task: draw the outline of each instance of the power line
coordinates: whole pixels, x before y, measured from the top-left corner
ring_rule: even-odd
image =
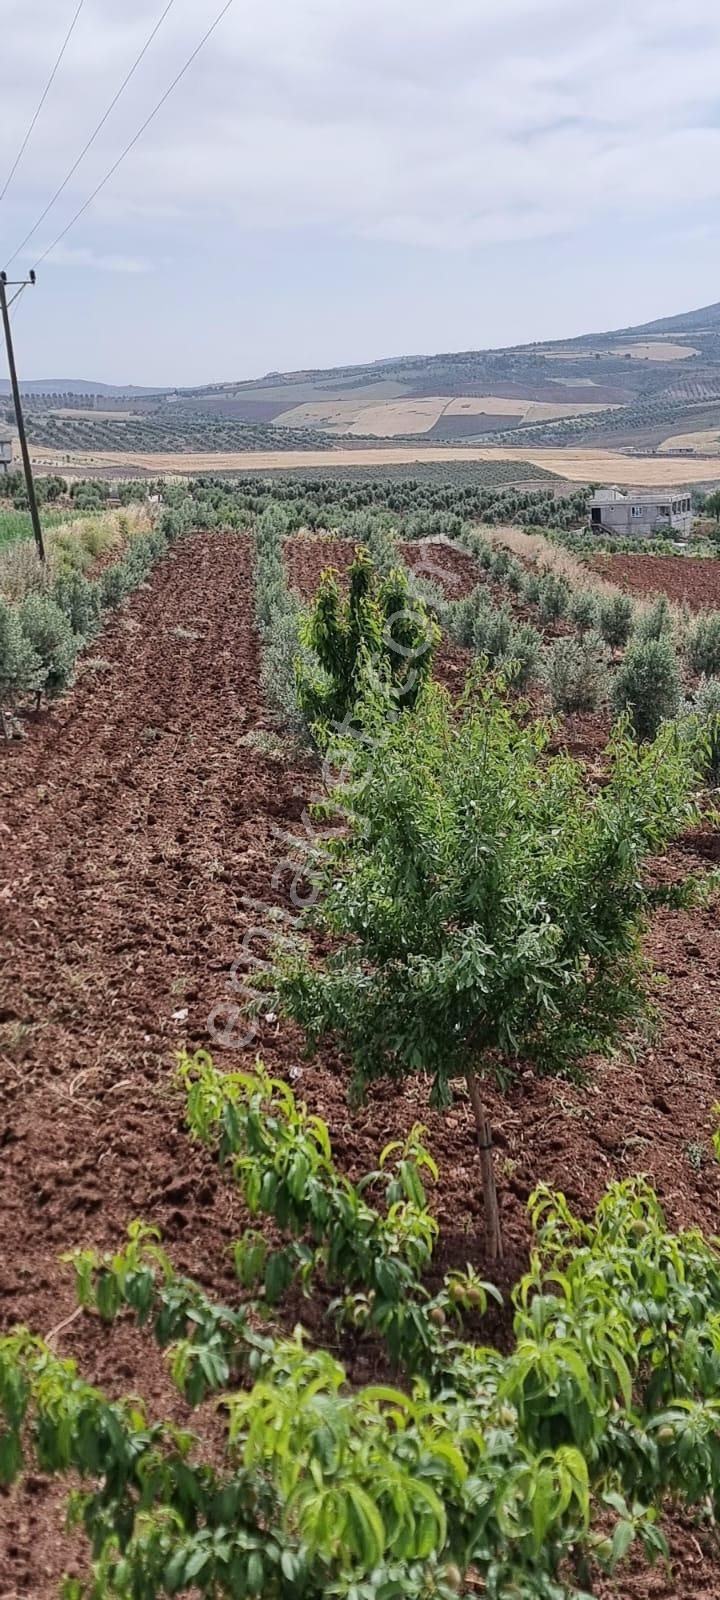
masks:
[[[138,142],[195,60],[230,8],[235,0],[226,0],[225,4],[187,60],[137,132],[87,199],[52,243],[42,253],[35,264],[36,269],[54,251],[94,201],[128,155]]]
[[[168,0],[164,10],[151,31],[140,52],[123,80],[104,114],[93,131],[68,173],[35,223],[5,265],[9,267],[25,247],[41,225],[62,194],[107,121],[143,59],[176,0]]]
[[[46,557],[25,426],[14,351],[7,295],[7,287],[14,287],[18,293],[12,297],[13,302],[27,285],[35,283],[35,273],[31,272],[28,279],[8,285],[7,274],[3,270],[0,274],[0,317],[4,331],[11,388],[26,482],[26,487],[33,530],[40,561],[44,564]]]
[[[0,194],[0,202],[3,200],[29,141],[70,41],[84,4],[84,0],[80,0],[49,78],[11,169]]]

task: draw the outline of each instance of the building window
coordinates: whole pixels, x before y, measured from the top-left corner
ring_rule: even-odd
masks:
[[[644,506],[637,506],[633,505],[631,509],[631,515],[633,518],[643,516]]]

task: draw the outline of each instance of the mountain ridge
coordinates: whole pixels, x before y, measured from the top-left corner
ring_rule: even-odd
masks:
[[[668,449],[685,453],[720,454],[720,307],[718,303],[626,328],[539,343],[389,358],[353,365],[267,373],[264,377],[175,388],[112,385],[88,380],[36,380],[23,384],[31,443],[55,451],[226,451],[334,448],[340,441],[486,444],[608,447],[641,451]]]
[[[579,348],[603,340],[615,340],[643,334],[686,333],[696,330],[720,328],[720,301],[694,310],[616,329],[606,329],[564,338],[503,346],[470,347],[460,350],[377,358],[371,361],[324,367],[274,370],[255,378],[235,380],[217,380],[204,384],[182,385],[124,385],[84,379],[38,379],[21,381],[21,392],[25,394],[60,394],[95,395],[116,398],[186,395],[190,396],[237,389],[277,386],[298,380],[313,381],[332,375],[340,377],[396,368],[443,360],[461,361],[476,356],[510,355],[521,352]],[[10,396],[10,380],[0,379],[0,396]]]

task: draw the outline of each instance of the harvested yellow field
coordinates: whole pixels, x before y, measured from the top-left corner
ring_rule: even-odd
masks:
[[[592,350],[570,350],[558,352],[544,352],[545,359],[562,361],[585,360],[596,355],[607,357],[617,356],[623,358],[627,356],[636,359],[664,362],[673,362],[701,354],[698,350],[691,346],[663,340],[649,340],[644,342],[636,342],[625,345],[614,345],[610,348],[599,347]]]
[[[548,402],[530,401],[491,396],[485,396],[478,398],[458,398],[450,402],[445,411],[446,415],[476,414],[521,416],[524,422],[537,422],[608,410],[617,409],[612,403],[586,402]]]
[[[697,349],[688,345],[661,341],[649,341],[621,346],[614,346],[613,353],[623,356],[629,355],[633,358],[666,362],[673,362],[701,354]]]
[[[294,407],[275,418],[275,426],[313,427],[360,437],[365,436],[388,437],[429,432],[442,416],[497,415],[530,422],[551,420],[614,408],[606,403],[579,402],[539,402],[491,395],[473,398],[444,396],[397,399],[367,405],[352,401],[310,402]]]
[[[716,429],[710,429],[680,434],[669,437],[657,447],[661,451],[690,450],[697,454],[712,455],[720,455],[720,432]]]
[[[382,403],[371,406],[364,405],[357,410],[355,418],[348,430],[354,436],[374,435],[378,437],[392,437],[399,434],[427,433],[444,413],[451,401],[451,397],[423,397]]]
[[[93,469],[116,469],[119,473],[136,470],[155,475],[193,475],[216,472],[244,473],[258,471],[393,465],[408,466],[430,462],[446,464],[451,470],[453,463],[507,461],[532,464],[574,483],[591,483],[654,487],[720,481],[720,468],[710,459],[626,456],[612,451],[580,449],[524,449],[495,447],[435,447],[406,445],[383,448],[370,446],[347,449],[204,453],[104,452],[62,452],[36,448],[30,451],[36,464],[57,472],[92,476]]]
[[[392,436],[396,434],[424,433],[430,430],[451,401],[451,397],[430,397],[381,401],[370,405],[348,400],[340,401],[307,402],[292,408],[275,418],[274,426],[313,427],[330,431],[360,435]]]

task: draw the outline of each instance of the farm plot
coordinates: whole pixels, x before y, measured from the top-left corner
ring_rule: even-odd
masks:
[[[174,1263],[232,1302],[239,1298],[227,1251],[248,1220],[236,1191],[185,1136],[181,1098],[171,1087],[173,1052],[179,1045],[208,1046],[210,1013],[234,998],[228,976],[245,934],[265,921],[266,910],[288,909],[289,867],[272,879],[307,828],[306,806],[318,789],[317,770],[282,738],[261,700],[248,539],[216,533],[186,539],[103,635],[73,694],[1,756],[0,772],[0,882],[5,934],[0,977],[1,1200],[5,1246],[0,1268],[0,1319],[5,1327],[22,1320],[44,1334],[64,1321],[75,1303],[60,1252],[80,1242],[115,1248],[131,1216],[160,1225]],[[585,1089],[527,1076],[507,1098],[487,1096],[496,1127],[509,1276],[515,1276],[527,1249],[526,1199],[543,1178],[585,1212],[612,1176],[647,1170],[674,1224],[697,1222],[710,1234],[718,1227],[717,1184],[708,1152],[720,1030],[720,936],[711,910],[658,914],[648,951],[667,983],[661,995],[664,1030],[655,1045],[598,1070]],[[430,1204],[440,1223],[442,1262],[461,1266],[474,1252],[479,1213],[470,1109],[462,1096],[448,1114],[430,1111],[420,1087],[379,1084],[364,1109],[349,1112],[343,1065],[334,1051],[302,1062],[297,1032],[268,1020],[244,1055],[214,1043],[215,1058],[225,1067],[251,1063],[256,1050],[330,1123],[338,1162],[351,1173],[369,1170],[383,1144],[422,1119],[441,1174]],[[59,1498],[37,1477],[0,1501],[3,1594],[54,1600],[62,1567],[77,1562],[76,1548],[59,1537]],[[141,1392],[167,1410],[162,1363],[123,1325],[110,1333],[93,1317],[58,1331],[57,1349],[77,1355],[87,1376],[121,1392]],[[604,1593],[667,1600],[717,1594],[693,1534],[675,1528],[676,1571],[625,1575]],[[297,538],[286,553],[292,577],[310,594],[328,560],[347,561],[347,545]],[[657,868],[667,879],[717,853],[715,840],[698,834]],[[345,1352],[355,1379],[373,1378],[377,1352],[361,1343]],[[320,1306],[294,1298],[289,1313],[316,1330]],[[452,557],[451,575],[471,580],[472,568]]]
[[[591,557],[588,564],[596,572],[633,595],[665,594],[670,600],[689,606],[691,610],[720,609],[720,559],[709,558],[701,559],[626,554],[598,555]]]
[[[598,483],[638,487],[717,482],[719,473],[714,460],[685,459],[680,472],[676,460],[663,457],[626,456],[617,451],[588,448],[526,448],[405,445],[335,447],[329,436],[324,436],[324,449],[168,451],[150,451],[54,450],[47,446],[30,448],[33,459],[40,467],[67,472],[77,468],[83,476],[110,467],[123,475],[145,469],[155,474],[190,476],[217,472],[240,473],[315,468],[408,467],[417,464],[442,463],[444,471],[451,473],[456,463],[517,463],[526,478],[528,463],[577,484]]]

